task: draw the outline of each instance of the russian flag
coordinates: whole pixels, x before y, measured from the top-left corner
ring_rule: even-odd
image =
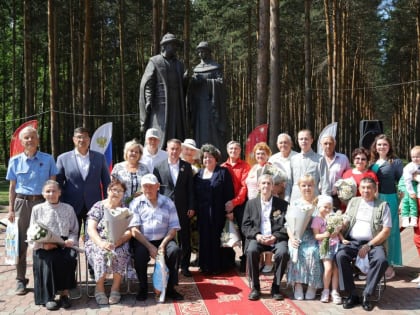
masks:
[[[91,142],[90,149],[104,154],[110,173],[112,170],[112,122],[109,122],[102,125],[95,131],[92,137]]]

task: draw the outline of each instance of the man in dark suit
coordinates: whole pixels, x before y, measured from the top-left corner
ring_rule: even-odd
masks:
[[[289,259],[288,246],[288,237],[287,230],[285,226],[285,217],[288,205],[287,202],[272,195],[273,183],[272,175],[264,174],[258,180],[258,184],[260,195],[255,198],[248,201],[245,208],[242,226],[242,231],[246,239],[245,252],[249,269],[249,273],[252,283],[252,289],[248,297],[249,300],[258,300],[260,296],[259,267],[260,253],[267,251],[272,251],[274,255],[274,276],[271,291],[272,297],[276,300],[282,300],[283,297],[279,290],[281,280],[285,271]]]
[[[160,193],[170,198],[175,203],[180,223],[181,229],[178,233],[178,243],[182,250],[181,271],[184,276],[191,277],[189,269],[191,254],[191,238],[190,219],[195,215],[194,206],[193,177],[192,168],[190,164],[180,158],[182,142],[177,139],[172,139],[167,142],[168,159],[156,165],[153,172],[160,182]]]
[[[57,160],[57,167],[58,169],[57,180],[62,188],[62,194],[61,201],[70,204],[74,209],[78,219],[80,232],[82,221],[85,223],[86,215],[94,203],[106,197],[106,190],[110,182],[110,176],[107,164],[104,155],[95,151],[89,150],[90,138],[88,130],[82,127],[79,127],[74,130],[73,139],[75,149],[60,155]]]

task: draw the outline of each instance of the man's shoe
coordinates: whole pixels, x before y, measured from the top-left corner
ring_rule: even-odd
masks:
[[[351,295],[344,301],[343,306],[344,309],[348,309],[352,308],[357,305],[361,303],[360,302],[359,296],[353,295]]]
[[[171,299],[175,301],[179,301],[184,300],[184,299],[183,295],[182,295],[174,289],[168,289],[166,293],[166,297]]]
[[[192,277],[192,273],[190,272],[188,268],[184,269],[181,269],[181,273],[186,277]]]
[[[50,301],[48,302],[47,302],[45,306],[46,306],[47,310],[54,311],[54,310],[58,310],[60,308],[59,304],[55,301]]]
[[[279,286],[277,285],[272,285],[271,291],[271,295],[273,299],[279,301],[284,299],[283,295],[280,293]]]
[[[61,297],[60,295],[59,304],[65,309],[67,309],[71,307],[71,303],[69,297],[66,295],[62,295]]]
[[[362,306],[365,311],[372,311],[373,307],[372,303],[369,301],[369,297],[367,296],[363,296]]]
[[[144,289],[140,288],[136,296],[136,300],[141,301],[145,301],[147,299],[147,295],[148,295],[147,289]]]
[[[260,298],[260,291],[254,288],[250,293],[248,297],[249,300],[254,301],[259,300]]]
[[[17,282],[17,286],[15,292],[16,295],[24,295],[28,292],[27,291],[26,287],[29,281],[28,279],[23,280],[25,281],[18,280]]]

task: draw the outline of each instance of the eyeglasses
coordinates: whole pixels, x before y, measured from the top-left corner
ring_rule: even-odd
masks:
[[[356,157],[355,160],[365,161],[368,159],[366,158]]]
[[[114,189],[110,189],[111,192],[115,194],[123,194],[124,192],[124,190],[115,189],[114,187]]]

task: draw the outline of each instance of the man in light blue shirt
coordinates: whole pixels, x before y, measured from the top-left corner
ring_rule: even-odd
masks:
[[[156,176],[152,174],[146,174],[141,178],[141,183],[143,194],[133,200],[130,204],[130,208],[134,214],[129,226],[133,236],[132,244],[134,255],[135,267],[139,282],[139,290],[136,299],[142,301],[147,300],[147,264],[151,257],[156,258],[158,252],[163,252],[165,256],[165,262],[169,270],[169,276],[166,293],[166,297],[181,301],[184,297],[173,288],[178,284],[178,270],[181,251],[174,239],[178,230],[180,230],[180,225],[175,205],[171,199],[158,193],[160,186],[159,182]]]
[[[15,291],[16,295],[23,295],[27,293],[26,286],[29,280],[25,278],[26,274],[26,256],[27,252],[26,233],[29,226],[30,219],[33,206],[43,202],[42,192],[42,188],[45,182],[49,179],[55,179],[57,171],[54,158],[49,154],[38,151],[39,137],[36,129],[30,126],[22,129],[19,135],[19,139],[24,148],[24,152],[11,158],[9,161],[6,179],[10,181],[9,188],[9,210],[8,215],[9,221],[14,222],[15,218],[18,218],[19,241],[19,259],[16,266],[17,272],[17,287]]]

